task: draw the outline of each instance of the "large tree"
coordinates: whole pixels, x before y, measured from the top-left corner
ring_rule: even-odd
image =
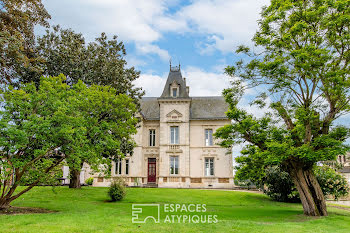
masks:
[[[23,70],[24,67],[32,72],[39,72],[40,68],[39,64],[43,61],[35,52],[35,45],[34,26],[37,25],[48,27],[48,23],[47,21],[50,17],[40,0],[1,0],[0,3],[0,76],[0,83],[10,84],[18,81],[19,77]]]
[[[128,67],[124,57],[126,53],[123,43],[118,41],[116,36],[109,40],[104,32],[93,42],[87,44],[82,34],[77,33],[70,29],[63,29],[59,26],[54,26],[51,31],[47,30],[43,36],[37,38],[37,44],[36,49],[38,56],[42,57],[45,61],[41,66],[43,72],[34,72],[29,70],[26,74],[21,76],[21,81],[26,82],[34,81],[38,83],[41,75],[47,75],[56,76],[62,73],[67,76],[67,83],[71,85],[76,83],[80,80],[89,85],[97,84],[98,85],[108,85],[112,87],[116,90],[116,94],[126,94],[132,97],[136,105],[139,105],[139,98],[144,94],[141,89],[134,86],[133,81],[139,78],[140,72],[136,71],[134,67]],[[70,165],[70,176],[71,180],[70,185],[71,188],[80,188],[80,172],[84,162],[90,162],[86,155],[82,155],[81,166]],[[125,154],[132,153],[133,148],[133,144],[124,143]]]
[[[124,142],[133,143],[132,134],[136,134],[136,126],[137,120],[134,116],[137,110],[132,98],[124,94],[117,94],[116,90],[109,86],[87,85],[80,81],[72,86],[65,84],[65,76],[42,78],[38,88],[34,83],[26,84],[17,89],[10,87],[1,93],[3,100],[0,115],[0,209],[9,207],[11,202],[38,184],[46,181],[52,174],[51,172],[65,160],[72,166],[79,167],[83,158],[98,169],[100,164],[111,164],[111,160],[123,154]],[[29,185],[17,192],[15,191],[22,182]]]
[[[222,146],[230,147],[234,144],[243,142],[247,143],[239,160],[242,168],[266,166],[277,165],[289,173],[299,193],[305,215],[322,216],[327,215],[325,198],[312,170],[318,161],[334,160],[337,155],[344,154],[349,148],[345,145],[345,141],[349,136],[349,125],[341,126],[335,126],[335,120],[350,112],[350,81],[349,77],[350,45],[350,0],[272,0],[270,5],[263,9],[259,23],[259,29],[253,39],[259,54],[253,53],[246,47],[242,46],[236,51],[244,54],[243,58],[234,65],[226,68],[226,73],[236,78],[231,87],[223,92],[229,107],[228,116],[233,123],[218,130],[217,136],[223,139]],[[249,113],[238,106],[239,101],[247,88],[255,87],[256,92],[261,92],[253,103],[263,107],[265,104],[269,111],[261,118]],[[267,106],[267,102],[272,103]]]
[[[36,50],[39,56],[43,58],[45,62],[41,64],[42,72],[29,72],[22,76],[20,81],[29,82],[33,81],[38,83],[40,79],[41,75],[45,75],[56,76],[62,73],[67,76],[68,83],[72,84],[76,83],[80,80],[89,85],[95,84],[100,85],[109,85],[116,89],[118,93],[128,94],[138,103],[139,98],[144,94],[141,89],[134,86],[133,81],[139,78],[140,72],[136,71],[134,67],[128,67],[125,59],[126,51],[123,42],[118,41],[116,35],[109,39],[104,32],[92,42],[86,43],[84,36],[80,33],[75,32],[71,29],[63,29],[58,25],[52,27],[52,30],[47,30],[45,34],[37,38]]]

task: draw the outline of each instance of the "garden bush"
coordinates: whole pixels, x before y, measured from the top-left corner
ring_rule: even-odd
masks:
[[[347,196],[349,193],[349,185],[347,181],[344,176],[343,176],[337,172],[332,168],[328,166],[324,166],[320,167],[315,168],[315,174],[320,185],[324,195],[328,195],[333,196],[336,201],[340,198],[338,197]]]
[[[300,201],[298,192],[289,175],[287,172],[283,171],[278,167],[277,166],[275,167],[270,167],[266,169],[266,175],[264,193],[266,194],[274,200],[284,202],[298,202]]]
[[[300,201],[298,192],[288,173],[282,170],[278,167],[271,167],[266,169],[266,173],[265,186],[264,193],[266,194],[274,200],[278,201],[287,202],[296,202]],[[332,167],[328,166],[317,166],[314,170],[316,177],[325,196],[327,195],[334,197],[335,201],[339,199],[339,197],[348,195],[349,191],[349,185],[345,178],[339,173],[335,171]]]
[[[88,185],[92,185],[93,183],[93,177],[91,177],[87,179],[86,178],[85,183]]]
[[[108,191],[108,194],[110,198],[113,202],[122,200],[126,195],[126,189],[124,180],[120,178],[116,179],[115,179],[112,181]]]

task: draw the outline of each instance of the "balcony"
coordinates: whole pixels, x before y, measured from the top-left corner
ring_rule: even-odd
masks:
[[[169,153],[181,153],[183,152],[181,148],[180,149],[180,145],[168,145],[168,148],[166,152]]]

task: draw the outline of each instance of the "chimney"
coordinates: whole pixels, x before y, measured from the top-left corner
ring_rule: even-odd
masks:
[[[184,78],[184,83],[186,87],[186,91],[189,96],[189,86],[186,86],[186,78],[184,76],[183,80]]]

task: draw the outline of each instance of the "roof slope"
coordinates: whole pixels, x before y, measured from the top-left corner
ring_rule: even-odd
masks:
[[[160,118],[160,113],[159,104],[157,99],[159,98],[155,97],[143,97],[140,102],[141,108],[141,113],[146,120],[159,120]]]
[[[223,97],[219,96],[215,97],[192,97],[191,105],[190,110],[190,120],[194,120],[207,119],[207,120],[214,119],[228,119],[225,113],[228,109],[228,105],[225,101]],[[160,112],[159,105],[157,97],[145,97],[140,100],[141,106],[141,113],[146,120],[160,120]]]
[[[191,115],[191,119],[228,119],[225,113],[228,109],[228,104],[226,103],[224,98],[220,96],[212,96],[208,97],[192,97],[190,113]]]

